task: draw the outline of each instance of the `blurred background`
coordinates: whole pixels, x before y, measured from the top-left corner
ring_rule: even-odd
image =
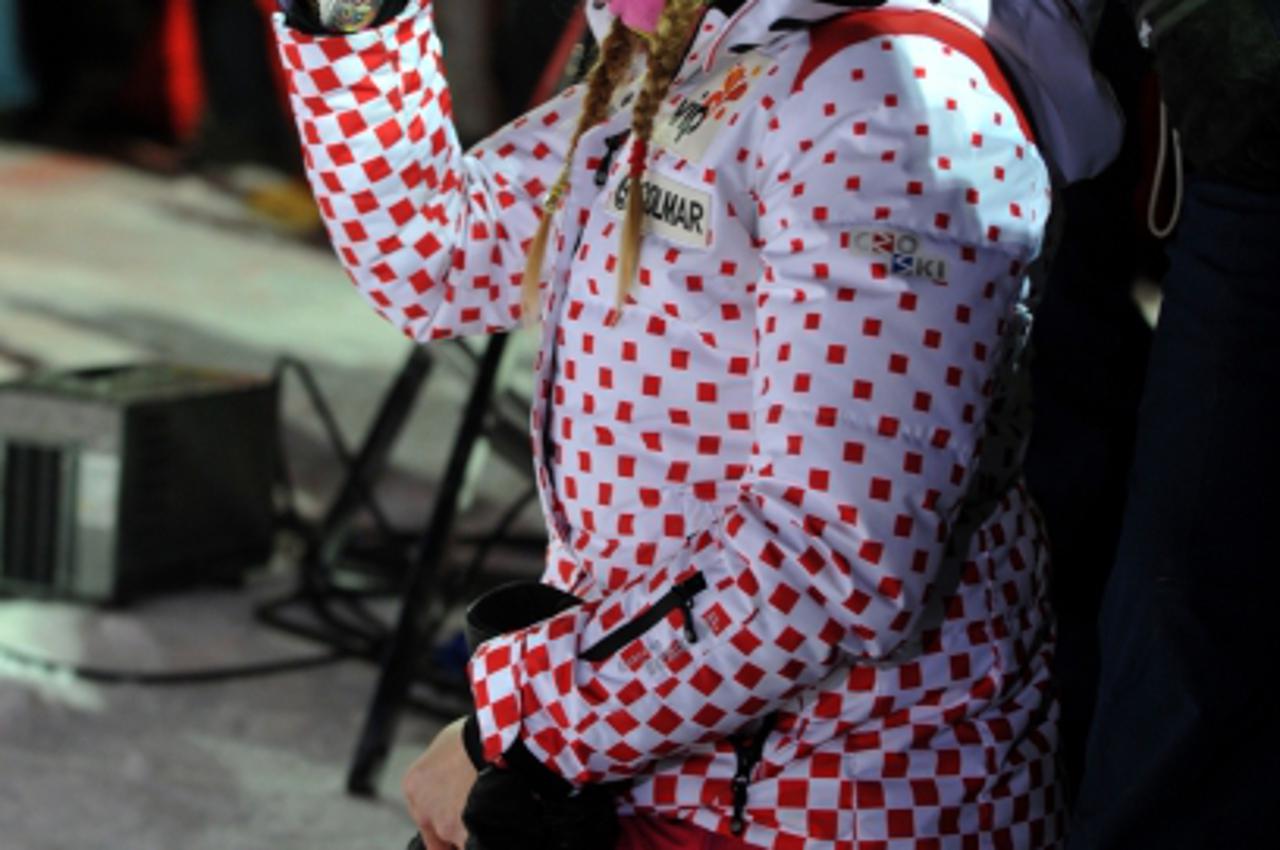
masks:
[[[413,348],[359,300],[333,256],[304,182],[268,23],[274,0],[0,0],[0,830],[2,850],[256,850],[402,848],[412,829],[399,801],[398,777],[442,722],[466,709],[457,621],[464,601],[492,584],[538,573],[543,533],[531,486],[525,427],[531,342],[524,336]],[[1116,545],[1163,259],[1159,236],[1175,218],[1152,71],[1128,18],[1112,6],[1097,39],[1097,57],[1131,120],[1124,153],[1109,171],[1063,194],[1068,224],[1035,329],[1036,428],[1027,473],[1054,539],[1066,763],[1078,777],[1097,667],[1096,611]],[[574,0],[435,0],[461,135],[474,142],[591,58]]]
[[[524,453],[528,341],[518,338],[489,361],[485,342],[437,345],[421,353],[364,306],[332,255],[303,177],[269,27],[275,0],[0,0],[0,665],[0,846],[7,850],[229,850],[403,847],[413,830],[399,799],[398,778],[441,722],[466,708],[456,624],[461,600],[495,581],[538,574],[541,528]],[[461,134],[473,141],[523,109],[553,55],[564,68],[580,35],[571,0],[437,0]],[[414,564],[432,575],[424,617],[408,633],[416,664],[377,713],[371,708]],[[444,517],[436,495],[450,461],[464,458],[463,486],[450,489]],[[479,375],[498,372],[478,418],[464,416]],[[374,743],[356,755],[366,725]]]

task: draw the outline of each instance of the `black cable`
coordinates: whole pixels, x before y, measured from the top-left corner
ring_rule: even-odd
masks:
[[[384,620],[364,605],[363,601],[366,595],[346,588],[330,584],[330,590],[334,593],[348,615],[363,625],[376,640],[382,640],[390,631],[390,625]],[[395,592],[389,589],[385,594],[372,594],[375,595],[385,595]]]
[[[42,672],[69,674],[76,678],[100,684],[162,686],[210,684],[284,674],[334,664],[350,657],[343,651],[334,651],[319,655],[227,667],[217,667],[204,669],[151,672],[106,669],[38,657],[22,650],[0,644],[0,658],[25,666],[39,668]]]

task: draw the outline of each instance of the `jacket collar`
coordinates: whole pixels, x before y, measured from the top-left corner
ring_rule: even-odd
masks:
[[[980,34],[1004,60],[1025,95],[1042,143],[1059,176],[1068,181],[1098,173],[1115,155],[1121,139],[1122,121],[1107,83],[1095,74],[1090,62],[1089,41],[1104,0],[713,0],[708,16],[715,16],[719,24],[697,50],[697,61],[708,71],[725,59],[783,37],[793,30],[861,8],[929,10],[946,16]],[[594,31],[601,38],[612,22],[607,0],[585,0]]]

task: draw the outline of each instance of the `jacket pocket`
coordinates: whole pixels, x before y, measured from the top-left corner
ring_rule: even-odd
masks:
[[[579,657],[583,660],[595,663],[604,661],[655,627],[675,609],[682,610],[684,632],[688,644],[696,643],[698,639],[692,608],[694,599],[709,586],[703,573],[697,573],[691,577],[679,583],[661,597],[647,610],[607,634],[595,643],[580,653]]]

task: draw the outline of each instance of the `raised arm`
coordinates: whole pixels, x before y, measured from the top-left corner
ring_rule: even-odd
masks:
[[[500,331],[514,326],[521,317],[520,285],[527,244],[537,227],[540,197],[561,169],[579,106],[579,94],[573,88],[464,153],[452,121],[452,105],[429,0],[409,0],[403,14],[381,25],[348,35],[314,35],[290,27],[282,14],[276,16],[276,30],[310,182],[335,249],[356,286],[377,311],[413,339],[424,340]]]

